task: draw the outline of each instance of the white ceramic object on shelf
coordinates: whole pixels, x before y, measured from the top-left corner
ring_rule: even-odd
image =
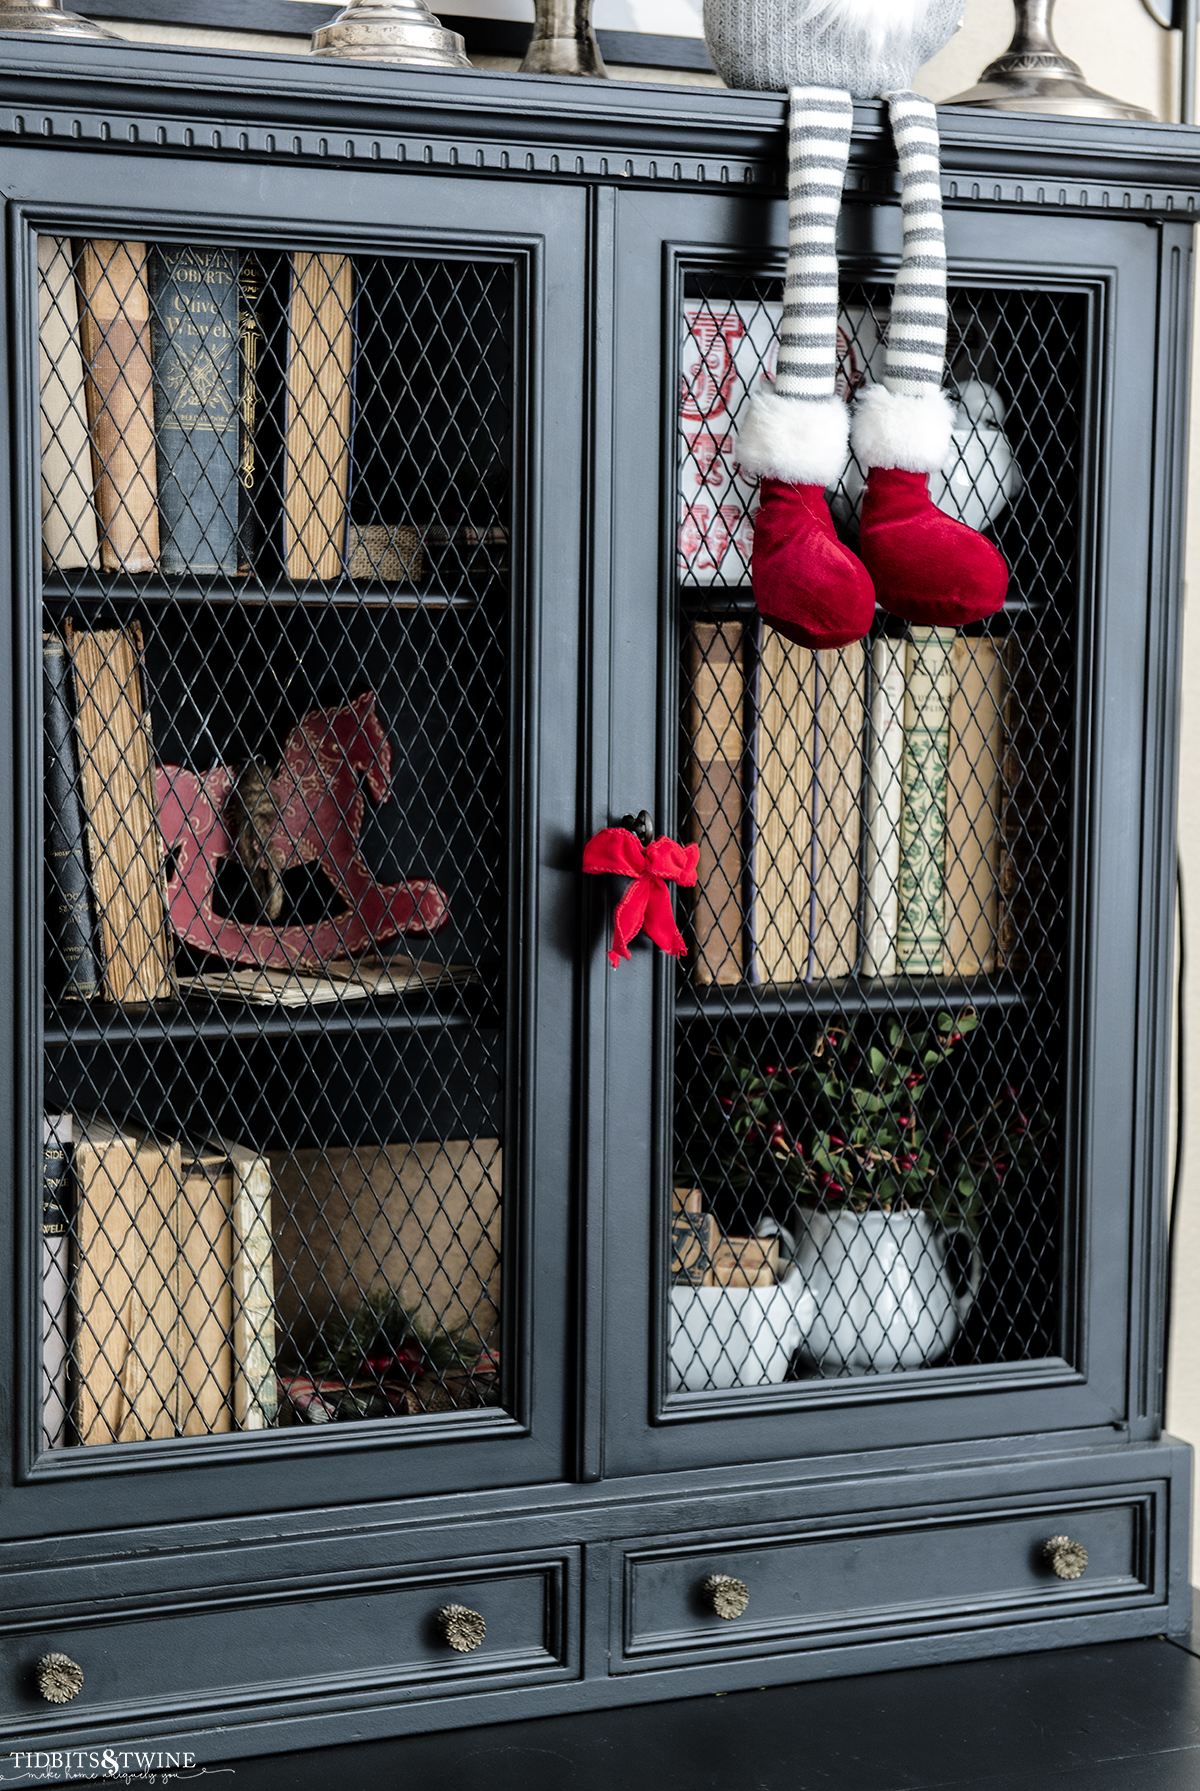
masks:
[[[972,1247],[968,1287],[956,1290],[946,1259],[949,1234],[924,1212],[903,1213],[801,1210],[797,1215],[796,1274],[809,1301],[796,1300],[797,1314],[803,1309],[801,1356],[824,1375],[884,1373],[933,1365],[949,1350],[973,1305],[983,1275],[978,1247]]]
[[[974,379],[963,384],[956,408],[950,452],[941,471],[930,477],[930,493],[935,505],[977,531],[994,524],[1021,490],[1022,476],[1002,427],[1005,405],[994,387]],[[844,522],[850,512],[859,516],[865,480],[856,460],[849,458],[834,500],[834,512]]]
[[[930,490],[933,501],[946,512],[977,531],[995,523],[1021,490],[1021,475],[1002,427],[1006,409],[995,388],[974,379],[961,387],[952,437],[951,452],[940,473],[931,476]]]
[[[783,1382],[807,1324],[815,1315],[813,1303],[795,1270],[782,1281],[768,1288],[703,1287],[673,1286],[670,1291],[669,1387],[672,1392],[718,1390]]]

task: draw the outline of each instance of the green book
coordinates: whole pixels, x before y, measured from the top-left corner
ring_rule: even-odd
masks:
[[[944,961],[945,859],[951,672],[955,630],[951,628],[913,627],[907,649],[901,789],[902,798],[895,972],[912,976],[941,975]]]

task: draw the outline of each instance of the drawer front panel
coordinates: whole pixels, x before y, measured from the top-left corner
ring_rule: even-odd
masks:
[[[663,1665],[663,1656],[739,1650],[743,1643],[798,1640],[873,1627],[943,1623],[971,1616],[1044,1615],[1055,1609],[1074,1611],[1103,1599],[1147,1598],[1151,1500],[1127,1495],[1119,1500],[998,1514],[921,1518],[759,1538],[717,1540],[703,1547],[633,1550],[624,1557],[624,1659]],[[1063,1533],[1086,1548],[1089,1562],[1081,1579],[1058,1579],[1043,1550],[1048,1539]],[[732,1620],[718,1615],[704,1586],[711,1575],[727,1575],[743,1583],[748,1599],[743,1612]]]
[[[501,1680],[541,1672],[559,1676],[578,1655],[568,1627],[575,1622],[572,1562],[561,1558],[484,1572],[380,1578],[357,1587],[232,1603],[225,1597],[214,1607],[92,1625],[67,1625],[0,1637],[0,1729],[91,1727],[100,1715],[162,1714],[164,1705],[195,1710],[218,1702],[224,1710],[286,1696],[384,1692],[393,1685],[452,1690],[457,1681]],[[35,1680],[38,1660],[51,1651],[65,1654],[84,1670],[83,1690],[65,1707],[44,1701]],[[457,1652],[447,1641],[438,1613],[451,1604],[483,1616],[487,1633],[471,1652]]]

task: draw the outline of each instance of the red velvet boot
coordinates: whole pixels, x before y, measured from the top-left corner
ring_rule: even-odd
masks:
[[[832,393],[832,345],[828,396],[813,398],[786,397],[764,385],[755,393],[738,435],[737,456],[743,472],[761,477],[752,555],[752,584],[759,610],[765,621],[789,639],[811,649],[844,646],[866,635],[874,618],[874,594],[870,578],[859,560],[838,541],[823,491],[843,473],[847,455],[849,419],[845,404]]]
[[[752,553],[752,586],[762,619],[791,641],[812,649],[841,648],[867,635],[875,615],[875,595],[871,579],[860,560],[838,540],[822,485],[789,483],[773,478],[762,478]]]
[[[954,627],[978,621],[1002,608],[1009,574],[1001,554],[987,539],[934,506],[929,494],[929,474],[945,465],[951,445],[952,407],[941,390],[910,397],[877,385],[859,394],[852,431],[855,454],[869,468],[861,516],[859,553],[874,583],[879,604],[890,613],[919,624]]]
[[[952,627],[975,623],[1003,607],[1009,572],[1000,552],[983,536],[940,510],[930,500],[928,474],[875,466],[869,471],[862,509],[859,552],[874,581],[879,604],[890,613],[914,623]]]

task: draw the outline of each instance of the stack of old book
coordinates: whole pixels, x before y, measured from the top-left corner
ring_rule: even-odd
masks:
[[[157,824],[152,736],[143,680],[141,631],[138,625],[93,631],[79,630],[68,619],[62,632],[43,633],[45,854],[48,990],[61,999],[103,998],[118,1003],[146,1003],[175,994],[173,942],[168,923],[163,852]]]
[[[809,652],[740,619],[693,623],[685,641],[687,832],[700,845],[699,880],[691,911],[693,976],[699,984],[790,984],[844,976],[968,978],[1022,965],[1049,949],[1038,931],[1050,867],[1046,849],[1064,780],[1065,742],[1051,642],[1016,629],[1002,641],[930,628],[837,651]]]
[[[349,255],[299,251],[270,267],[257,255],[229,248],[44,237],[38,239],[43,561],[48,571],[96,568],[111,573],[241,577],[279,565],[292,581],[353,579],[412,586],[427,574],[427,548],[451,575],[507,534],[495,524],[417,527],[400,516],[397,480],[372,466],[396,403],[393,391],[376,401],[379,368],[368,382],[356,364],[364,352],[355,327],[364,279]],[[382,331],[375,329],[370,353],[376,358]],[[356,438],[356,392],[364,426]]]
[[[700,1188],[674,1188],[671,1215],[671,1284],[698,1287],[774,1287],[780,1268],[779,1237],[734,1236],[723,1232],[712,1214],[704,1211],[703,1192]]]
[[[288,1008],[409,996],[443,991],[477,984],[480,978],[471,966],[416,960],[398,955],[386,957],[371,956],[332,961],[320,973],[259,967],[224,967],[179,979],[180,994],[243,1002],[261,1006]]]
[[[271,1178],[266,1158],[251,1148],[221,1140],[198,1148],[102,1116],[56,1115],[47,1120],[43,1299],[44,1429],[47,1446],[125,1442],[270,1427],[276,1420],[275,1323],[271,1227]]]

